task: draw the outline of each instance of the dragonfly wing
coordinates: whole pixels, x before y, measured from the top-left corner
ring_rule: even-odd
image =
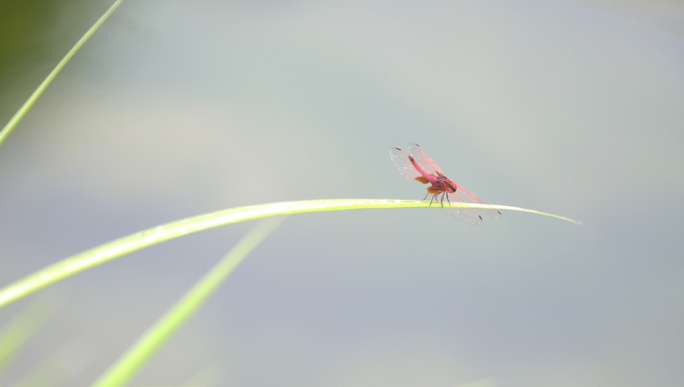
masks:
[[[411,180],[416,180],[423,177],[419,171],[415,168],[409,159],[409,155],[404,151],[398,148],[390,148],[389,153],[390,157],[394,163],[397,167],[399,171],[406,179]]]
[[[483,220],[480,214],[476,210],[472,208],[468,208],[452,207],[449,204],[451,203],[443,203],[442,210],[446,213],[466,223],[474,226],[478,226],[482,224]],[[447,194],[449,199],[452,203],[456,203],[463,202],[460,197],[452,193]]]
[[[466,189],[459,185],[454,183],[458,189],[452,194],[450,194],[450,198],[457,197],[459,201],[466,203],[473,203],[482,204],[488,206],[485,208],[478,208],[477,210],[495,218],[502,218],[502,213],[496,209],[492,207],[487,203],[476,196]]]
[[[422,147],[415,143],[410,143],[408,146],[408,153],[413,156],[415,160],[430,172],[436,172],[436,175],[443,175],[443,173],[439,166],[429,157]]]

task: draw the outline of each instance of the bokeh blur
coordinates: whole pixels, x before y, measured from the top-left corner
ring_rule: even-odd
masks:
[[[169,221],[231,207],[279,201],[336,198],[423,198],[425,186],[404,180],[389,159],[387,149],[419,142],[452,178],[488,202],[547,211],[583,221],[583,226],[531,214],[506,212],[501,220],[486,218],[482,227],[471,227],[435,209],[365,210],[292,215],[248,258],[199,312],[133,381],[136,386],[203,385],[240,386],[513,386],[684,386],[684,149],[684,5],[678,1],[538,0],[432,1],[128,1],[126,1],[73,59],[0,149],[0,287],[55,262],[113,239]],[[0,310],[0,327],[37,302],[50,307],[49,317],[0,375],[0,386],[87,386],[256,223],[246,222],[196,234],[148,248],[77,275]],[[0,3],[0,123],[4,125],[44,77],[112,2],[30,0]]]

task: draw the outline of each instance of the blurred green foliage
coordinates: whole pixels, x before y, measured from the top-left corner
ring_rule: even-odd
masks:
[[[17,1],[1,0],[0,5],[0,123],[5,124],[64,55],[93,23],[106,11],[111,2],[100,0],[27,0]]]

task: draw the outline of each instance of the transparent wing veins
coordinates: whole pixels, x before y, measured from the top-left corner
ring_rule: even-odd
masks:
[[[422,147],[415,143],[410,143],[408,146],[408,153],[423,167],[430,172],[436,175],[444,175],[441,169],[427,154]]]
[[[409,155],[404,151],[398,148],[390,148],[389,153],[390,157],[399,171],[406,179],[411,180],[417,180],[415,179],[423,176],[418,172],[409,159]]]
[[[481,211],[489,216],[496,218],[501,218],[502,216],[500,211],[492,207],[486,202],[480,199],[468,190],[461,186],[457,184],[457,191],[450,195],[451,198],[457,197],[459,201],[466,203],[475,203],[482,204],[487,206],[487,208],[479,208],[476,210]]]

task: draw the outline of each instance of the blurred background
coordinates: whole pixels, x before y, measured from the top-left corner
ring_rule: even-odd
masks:
[[[387,149],[418,141],[452,178],[488,202],[547,211],[583,221],[583,226],[531,214],[507,212],[474,228],[434,209],[366,210],[292,215],[247,260],[131,384],[139,386],[183,385],[260,386],[591,386],[681,386],[684,382],[684,226],[684,4],[680,1],[536,0],[436,1],[166,1],[125,1],[64,70],[0,149],[0,287],[66,257],[131,233],[177,219],[231,207],[280,201],[335,198],[423,198],[425,186],[405,180],[389,159]],[[34,303],[44,307],[44,323],[0,375],[2,386],[86,386],[95,379],[256,223],[246,222],[204,232],[148,248],[77,275],[0,310],[0,327]],[[0,3],[0,123],[5,124],[57,62],[110,5],[111,1],[29,1]]]

